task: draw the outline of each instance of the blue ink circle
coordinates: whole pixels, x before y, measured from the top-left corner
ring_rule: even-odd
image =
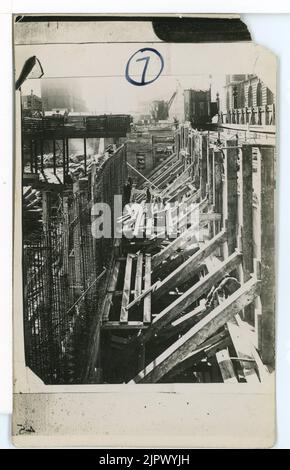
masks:
[[[125,75],[128,82],[136,86],[142,86],[147,85],[152,83],[159,77],[163,70],[164,66],[164,61],[162,56],[156,49],[152,48],[142,48],[135,52],[129,59],[127,63],[126,68]],[[160,62],[160,70],[156,77],[151,80],[147,81],[145,81],[147,67],[150,58],[148,58],[148,62],[146,62],[141,79],[141,81],[139,82],[131,78],[129,74],[129,70],[130,64],[133,58],[140,52],[142,53],[145,52],[151,52],[153,53],[159,58]],[[137,60],[137,61],[146,60],[146,57]]]

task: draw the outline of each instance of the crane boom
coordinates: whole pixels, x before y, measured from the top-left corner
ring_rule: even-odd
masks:
[[[172,95],[168,102],[167,101],[167,106],[168,112],[174,100],[177,93],[177,91],[175,91]]]

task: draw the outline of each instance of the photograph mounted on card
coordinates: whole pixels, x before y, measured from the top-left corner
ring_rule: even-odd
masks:
[[[276,155],[276,57],[265,48],[254,43],[247,28],[238,15],[138,16],[14,16],[15,114],[14,327],[14,443],[21,446],[68,445],[223,447],[270,447],[275,441],[275,220]]]

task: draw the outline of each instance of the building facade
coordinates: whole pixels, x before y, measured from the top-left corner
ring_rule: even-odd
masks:
[[[50,111],[59,109],[64,110],[64,108],[68,112],[83,112],[87,111],[85,100],[81,97],[81,90],[79,85],[76,81],[52,80],[47,79],[41,81],[41,94],[43,105],[44,111]]]
[[[22,111],[24,116],[32,117],[36,114],[41,114],[42,112],[42,99],[33,93],[33,90],[31,90],[31,94],[22,96],[21,100],[22,102]]]
[[[249,74],[247,75],[226,75],[225,96],[220,112],[220,123],[239,124],[266,125],[275,125],[275,95],[258,76]]]

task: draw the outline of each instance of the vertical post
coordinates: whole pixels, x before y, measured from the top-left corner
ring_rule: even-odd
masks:
[[[66,175],[70,174],[69,173],[69,140],[67,137],[66,142]]]
[[[200,153],[199,157],[200,159],[200,183],[201,199],[203,199],[206,197],[207,181],[207,136],[203,134],[200,135],[201,140]]]
[[[138,366],[137,364],[138,369],[137,374],[145,368],[145,347],[144,343],[140,342],[140,343],[138,346]]]
[[[42,193],[42,215],[43,221],[44,243],[44,249],[45,257],[43,267],[43,294],[44,308],[43,315],[45,320],[44,325],[48,339],[48,343],[50,371],[51,375],[54,368],[55,361],[54,344],[53,317],[52,304],[53,306],[53,281],[51,257],[50,214],[50,194],[47,190]]]
[[[74,225],[73,229],[74,251],[75,275],[76,293],[80,294],[83,288],[82,269],[82,263],[81,240],[81,236],[80,213],[80,201],[79,182],[75,182],[73,185],[74,205]]]
[[[226,152],[225,152],[223,160],[223,164],[222,183],[222,216],[223,224],[224,228],[225,226],[228,222],[228,203],[227,205],[228,197],[228,189],[227,180],[228,176],[227,171],[228,167],[227,162],[227,156]],[[228,245],[227,242],[224,246],[224,257],[228,257]],[[229,235],[228,233],[228,237],[229,239]]]
[[[237,194],[237,167],[238,169],[237,160],[238,156],[237,141],[235,140],[226,140],[225,159],[225,165],[226,169],[225,173],[225,186],[226,186],[224,206],[227,207],[228,233],[228,248],[229,254],[233,253],[237,246],[237,219],[238,210],[237,201],[238,203]],[[235,147],[232,150],[231,147]]]
[[[68,307],[70,303],[70,296],[71,292],[70,287],[69,264],[69,198],[68,193],[64,193],[63,202],[63,270],[65,279],[65,283],[66,287],[65,292],[66,303]]]
[[[43,140],[40,141],[40,145],[41,161],[41,171],[43,174],[44,170],[44,164],[43,149]]]
[[[253,184],[252,151],[252,147],[248,145],[244,145],[242,148],[242,159],[241,163],[242,167],[242,244],[243,258],[244,278],[245,282],[249,280],[250,275],[253,271],[253,195]]]
[[[87,174],[87,152],[86,139],[85,137],[83,141],[84,143],[84,172],[86,176]]]
[[[214,178],[213,168],[214,162],[214,153],[212,148],[208,148],[208,162],[207,166],[208,174],[207,180],[208,178],[208,194],[209,204],[212,205],[214,204]]]
[[[38,141],[34,140],[34,158],[35,172],[37,175],[38,171],[38,165],[37,150],[37,142]]]
[[[210,134],[208,130],[206,138],[207,142],[207,180],[206,193],[208,196],[209,199],[210,184],[211,182],[210,167],[210,148],[209,144],[210,140]]]
[[[67,193],[64,193],[63,202],[63,221],[64,219],[63,228],[63,238],[64,260],[63,264],[64,272],[65,275],[68,275],[69,271],[69,197]]]
[[[55,175],[56,173],[56,143],[54,139],[53,141],[53,171]]]
[[[238,248],[243,252],[243,264],[240,266],[239,279],[242,284],[250,279],[250,275],[254,272],[253,253],[253,180],[252,145],[243,145],[241,152],[239,175],[238,208],[238,224],[239,228],[238,239]],[[243,311],[243,319],[254,326],[255,318],[254,303],[247,306]]]
[[[63,163],[63,184],[65,184],[66,180],[66,150],[65,139],[63,139],[62,144]]]
[[[194,166],[193,164],[194,171],[193,175],[194,181],[194,185],[198,188],[200,188],[200,166],[199,157],[201,150],[199,143],[200,143],[197,132],[196,131],[193,135],[193,156]]]
[[[96,200],[95,188],[96,172],[96,162],[93,162],[91,166],[91,200],[92,208]],[[97,240],[94,236],[92,241],[93,247],[93,265],[95,269],[96,274],[98,270],[98,266],[97,259],[98,261],[97,252]],[[95,217],[91,215],[91,224],[93,224]]]
[[[33,157],[34,159],[33,154],[33,141],[31,138],[30,145],[30,170],[32,174],[33,172]]]
[[[275,319],[274,314],[275,308],[275,233],[274,208],[275,186],[275,155],[273,146],[261,146],[259,149],[261,160],[261,199],[260,203],[261,209],[261,277],[262,281],[261,288],[261,304],[262,308],[261,323],[261,355],[264,363],[273,366],[275,359]]]

